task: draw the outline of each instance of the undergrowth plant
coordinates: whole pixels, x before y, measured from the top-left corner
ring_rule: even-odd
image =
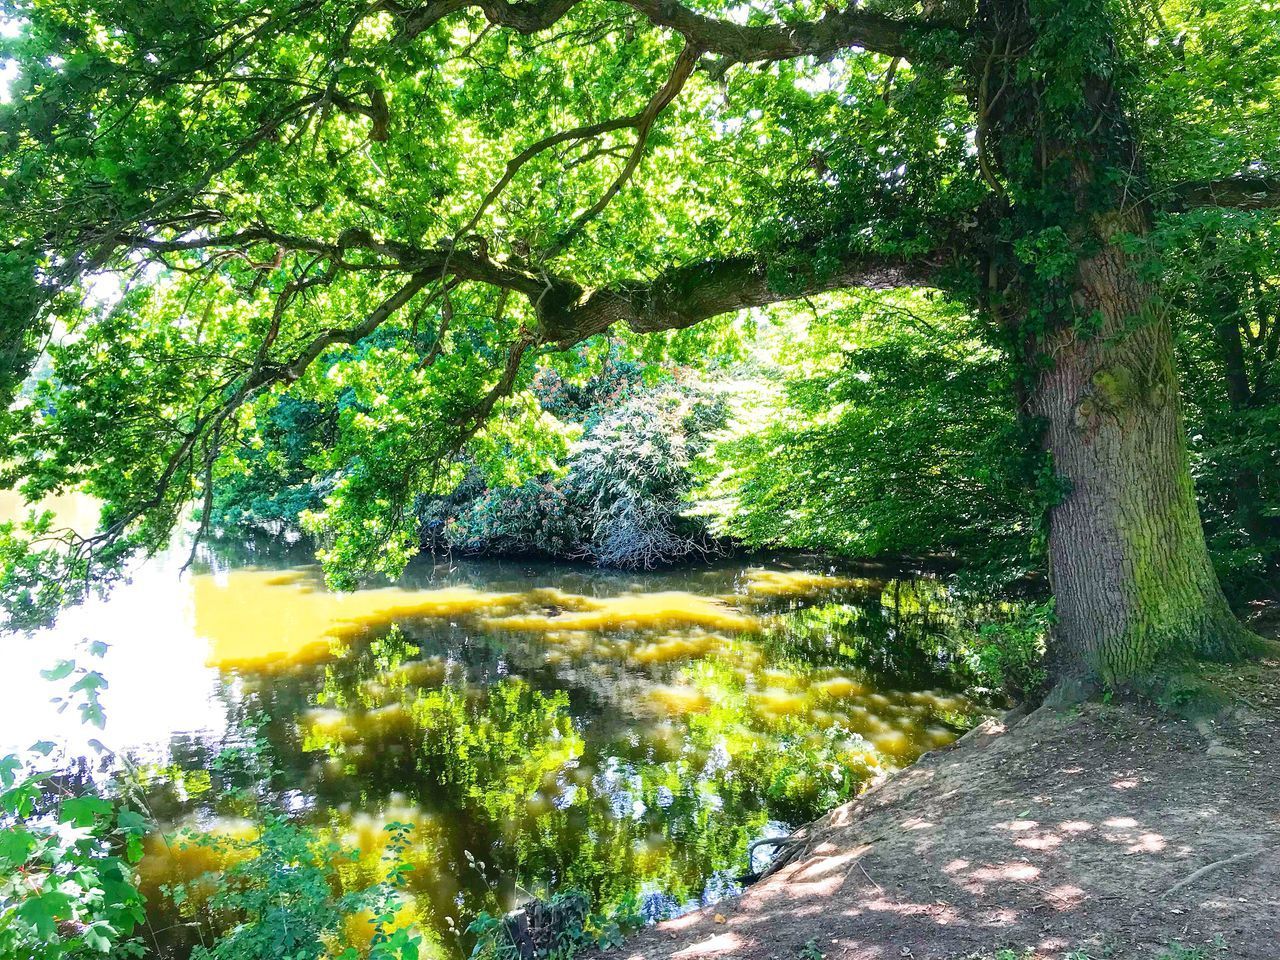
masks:
[[[144,899],[136,884],[135,868],[142,855],[142,839],[149,826],[147,817],[123,802],[100,794],[95,785],[76,790],[49,764],[57,745],[44,739],[32,745],[25,755],[11,754],[0,757],[0,957],[57,960],[65,958],[142,956],[143,947],[133,933],[144,920]],[[68,682],[65,695],[54,698],[62,710],[74,706],[83,722],[102,729],[107,719],[98,693],[108,685],[99,671],[67,658],[41,674],[48,682]],[[100,658],[108,647],[99,641],[85,645],[89,657]]]
[[[1048,676],[1045,658],[1047,637],[1053,621],[1054,603],[1051,599],[1043,602],[1021,606],[1008,621],[986,624],[980,627],[975,647],[970,655],[970,666],[982,687],[992,691],[1002,691],[1017,702],[1032,698],[1043,689]]]
[[[416,960],[421,940],[410,928],[395,925],[408,866],[401,858],[411,826],[393,821],[385,829],[390,834],[383,860],[388,864],[385,880],[363,889],[344,890],[339,874],[342,865],[353,862],[359,855],[274,811],[259,812],[255,831],[249,837],[231,837],[210,833],[188,833],[179,841],[181,849],[192,846],[210,851],[225,867],[162,889],[174,905],[218,930],[210,944],[194,947],[191,960],[358,960]],[[348,918],[368,911],[373,928],[367,953],[343,941]]]
[[[636,898],[628,897],[615,910],[599,913],[589,912],[587,896],[573,891],[556,894],[546,901],[533,901],[517,912],[504,917],[481,911],[465,931],[474,938],[471,960],[570,960],[579,952],[591,949],[608,949],[621,945],[626,934],[645,925]]]

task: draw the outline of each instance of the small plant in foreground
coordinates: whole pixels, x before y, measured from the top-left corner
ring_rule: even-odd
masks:
[[[546,901],[536,900],[504,918],[481,912],[466,929],[476,939],[471,956],[474,960],[514,960],[531,957],[537,960],[569,960],[579,952],[590,949],[607,949],[621,945],[626,933],[645,925],[635,898],[628,897],[615,909],[606,913],[590,913],[586,896],[574,891],[555,895]]]
[[[143,898],[135,886],[133,868],[141,856],[146,820],[139,814],[95,795],[57,797],[50,773],[23,773],[20,760],[13,754],[0,759],[0,957],[39,957],[47,959],[101,957],[114,950],[116,956],[142,956],[141,944],[130,936],[143,919]]]
[[[1039,692],[1046,682],[1047,672],[1044,662],[1046,638],[1053,621],[1053,600],[1039,604],[1031,605],[1021,610],[1007,622],[983,625],[980,630],[979,641],[973,657],[973,666],[984,686],[1003,691],[1016,700],[1025,700]]]
[[[355,856],[334,842],[318,841],[312,832],[273,812],[261,816],[257,835],[246,839],[199,834],[186,841],[235,862],[220,871],[206,873],[192,882],[165,889],[178,908],[195,899],[195,889],[213,889],[205,902],[214,919],[231,924],[210,947],[196,946],[192,960],[319,960],[326,957],[354,960],[360,955],[354,947],[343,944],[339,953],[333,953],[347,917],[368,909],[374,915],[368,960],[417,960],[420,938],[395,925],[399,892],[410,867],[401,860],[410,826],[393,822],[385,828],[392,834],[383,862],[390,862],[387,880],[362,891],[339,892],[338,867]]]

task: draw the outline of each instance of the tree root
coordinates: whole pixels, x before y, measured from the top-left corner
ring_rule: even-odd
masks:
[[[1231,856],[1207,865],[1196,870],[1181,881],[1175,884],[1162,894],[1160,899],[1167,898],[1176,892],[1188,886],[1210,873],[1227,866],[1259,855],[1263,851],[1259,849]]]

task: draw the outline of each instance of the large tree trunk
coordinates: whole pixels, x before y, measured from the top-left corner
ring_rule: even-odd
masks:
[[[1123,235],[1142,237],[1149,230],[1141,156],[1113,80],[1118,67],[1105,0],[981,0],[978,18],[988,37],[988,58],[975,100],[983,171],[998,170],[1005,183],[994,234],[1012,241],[995,259],[996,305],[1015,320],[1034,374],[1029,407],[1046,424],[1045,443],[1068,490],[1049,516],[1050,573],[1057,614],[1051,657],[1059,679],[1076,677],[1120,683],[1182,658],[1235,655],[1250,636],[1233,617],[1211,566],[1191,480],[1174,365],[1172,337],[1156,295],[1122,247]]]
[[[1109,245],[1081,262],[1075,295],[1078,310],[1101,313],[1102,329],[1086,339],[1069,326],[1049,335],[1045,348],[1052,362],[1032,392],[1033,411],[1047,422],[1046,443],[1056,469],[1070,485],[1064,500],[1050,512],[1050,574],[1058,620],[1053,657],[1060,674],[1086,674],[1119,683],[1170,660],[1237,655],[1246,636],[1227,605],[1208,555],[1190,474],[1169,327],[1152,308],[1154,299],[1118,246]]]

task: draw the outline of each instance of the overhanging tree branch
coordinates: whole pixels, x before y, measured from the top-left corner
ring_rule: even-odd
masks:
[[[377,239],[365,230],[347,230],[335,241],[295,236],[261,225],[231,233],[164,240],[138,237],[127,238],[134,249],[155,252],[185,252],[272,243],[279,248],[325,256],[342,271],[401,272],[410,275],[410,295],[383,303],[360,328],[365,337],[391,316],[431,278],[478,282],[523,295],[530,303],[538,324],[537,345],[569,346],[621,322],[640,334],[685,328],[720,314],[791,300],[844,288],[884,289],[929,286],[952,253],[940,252],[912,257],[854,250],[834,260],[813,241],[796,243],[765,254],[733,256],[670,267],[649,281],[621,281],[591,290],[568,276],[545,272],[535,274],[514,264],[490,258],[482,248],[474,251],[448,242],[428,248]],[[365,263],[348,260],[347,252],[356,248],[380,255],[380,259]],[[295,376],[302,373],[294,361]]]
[[[124,237],[131,249],[160,253],[245,250],[258,242],[312,255],[311,267],[328,260],[328,271],[378,270],[402,274],[398,284],[369,314],[352,326],[318,330],[304,343],[282,351],[278,342],[292,290],[307,282],[305,274],[282,294],[252,361],[213,407],[196,413],[167,457],[150,497],[122,509],[108,528],[86,539],[68,534],[70,550],[86,562],[125,535],[134,521],[172,501],[174,489],[186,489],[203,467],[205,486],[232,416],[242,405],[271,387],[295,382],[334,345],[359,343],[404,309],[427,285],[468,280],[524,295],[530,304],[537,322],[521,329],[507,350],[505,363],[492,386],[452,421],[453,441],[438,448],[455,452],[482,428],[498,402],[516,390],[521,365],[538,351],[564,349],[622,322],[638,334],[681,329],[721,314],[843,288],[881,289],[930,285],[951,254],[910,257],[859,251],[832,260],[829,253],[819,258],[817,243],[798,244],[763,255],[729,257],[672,267],[651,280],[620,282],[589,291],[568,277],[532,274],[489,259],[484,253],[443,246],[425,249],[377,239],[364,230],[347,230],[335,242],[297,236],[259,225],[226,233],[172,238]],[[362,264],[347,260],[347,252],[356,248],[379,256],[377,262]],[[813,266],[815,260],[828,265],[820,271]]]
[[[1246,210],[1280,209],[1280,175],[1252,175],[1244,174],[1213,181],[1191,181],[1175,185],[1171,190],[1172,198],[1171,209],[1179,210],[1210,206],[1215,206]]]
[[[910,58],[913,52],[913,32],[954,25],[934,21],[897,19],[861,9],[852,2],[841,10],[830,9],[819,20],[783,25],[744,25],[700,14],[673,0],[617,0],[646,17],[651,23],[678,32],[689,42],[730,62],[754,62],[783,60],[802,56],[827,57],[856,46],[894,57]],[[480,9],[491,23],[528,35],[552,27],[581,0],[527,0],[518,4],[501,0],[430,0],[415,7],[401,7],[403,36],[414,37],[450,15],[465,9]]]
[[[802,245],[767,256],[744,256],[716,259],[670,268],[651,282],[613,284],[566,302],[544,297],[537,311],[542,342],[565,347],[602,332],[621,321],[638,334],[683,329],[716,316],[746,308],[763,306],[845,288],[882,289],[930,286],[947,259],[945,254],[915,257],[856,252],[841,258],[835,268],[819,271],[812,266],[810,247]],[[558,290],[569,291],[581,289],[569,281],[560,280]],[[778,267],[778,263],[795,262],[791,269]]]

